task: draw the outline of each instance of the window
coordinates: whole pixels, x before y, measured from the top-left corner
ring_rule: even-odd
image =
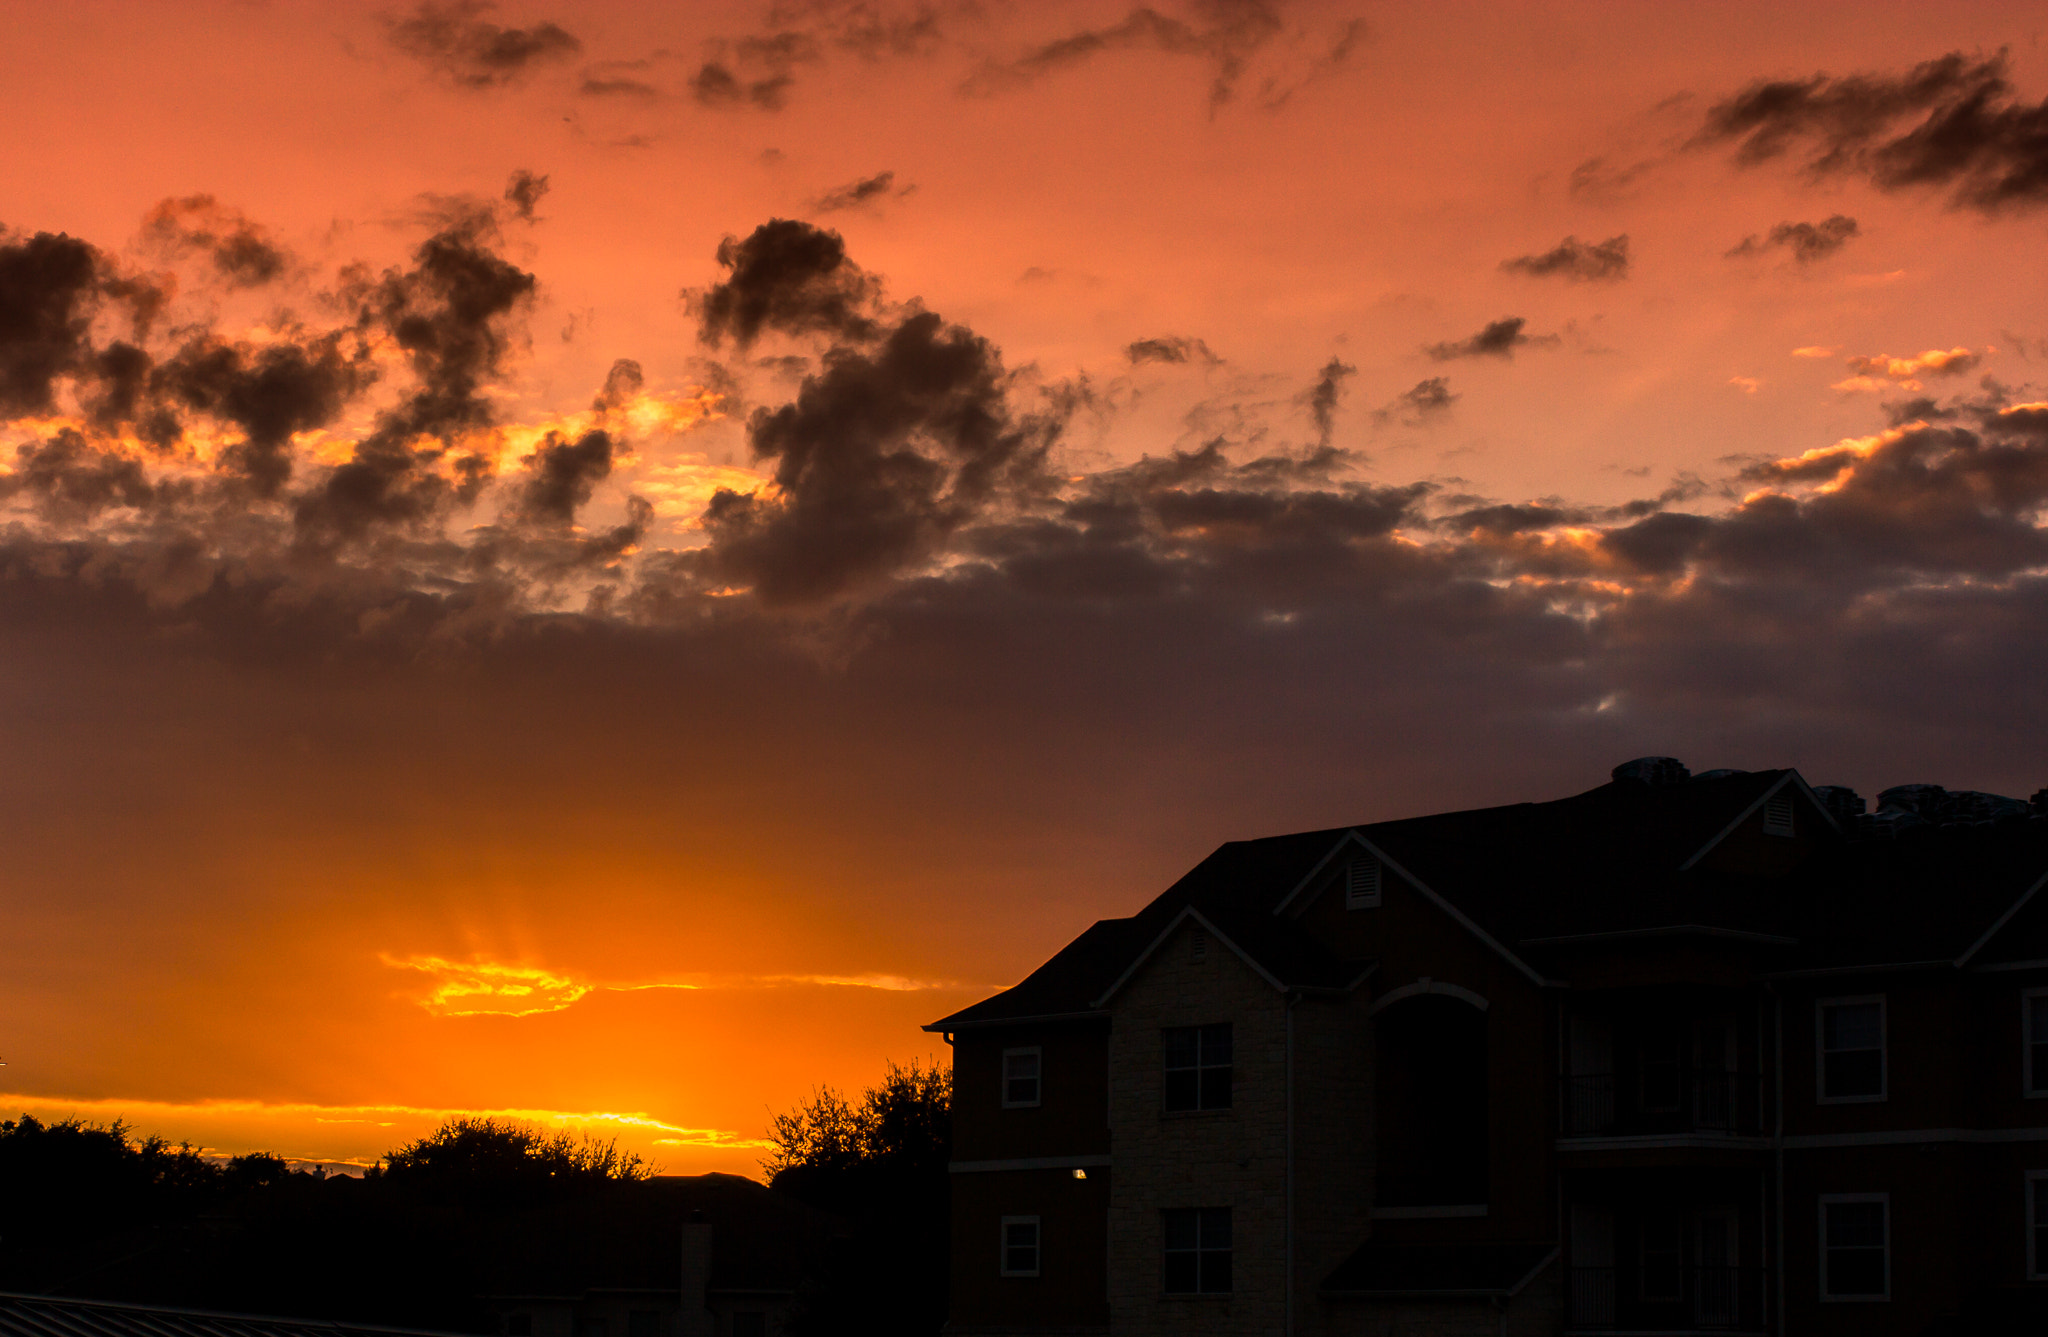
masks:
[[[1171,1209],[1162,1211],[1164,1250],[1163,1289],[1169,1294],[1228,1294],[1232,1289],[1231,1259],[1232,1241],[1230,1207]]]
[[[1644,1114],[1672,1114],[1680,1111],[1682,1100],[1682,1043],[1677,1021],[1667,1017],[1654,1018],[1641,1041],[1639,1070],[1640,1102]]]
[[[1819,1099],[1823,1101],[1865,1101],[1885,1099],[1886,1089],[1885,1043],[1886,1039],[1885,1005],[1882,996],[1821,1000],[1818,1011]]]
[[[633,1310],[628,1313],[628,1337],[662,1337],[663,1325],[660,1310]]]
[[[1169,1112],[1230,1109],[1232,1089],[1232,1029],[1229,1023],[1193,1027],[1162,1028],[1165,1075],[1164,1108]]]
[[[1035,1107],[1041,1103],[1041,1085],[1042,1051],[1038,1046],[1007,1049],[1003,1052],[1003,1093],[1002,1104],[1004,1108]]]
[[[1888,1194],[1839,1194],[1820,1197],[1820,1220],[1822,1260],[1820,1286],[1822,1300],[1889,1300]]]
[[[1037,1277],[1040,1273],[1040,1218],[1036,1216],[1006,1216],[1001,1219],[1001,1275],[1007,1277]]]
[[[2026,1175],[2028,1250],[2028,1277],[2033,1280],[2048,1280],[2048,1171],[2032,1171]]]
[[[1795,804],[1794,796],[1788,791],[1782,791],[1765,802],[1762,831],[1767,835],[1791,836],[1795,834],[1794,820]]]
[[[1676,1214],[1659,1213],[1645,1217],[1642,1223],[1640,1241],[1639,1296],[1643,1301],[1677,1301],[1683,1298],[1683,1261],[1684,1255],[1683,1222]]]
[[[2048,989],[2025,991],[2022,996],[2025,1094],[2033,1097],[2048,1096]]]
[[[767,1337],[766,1313],[762,1311],[737,1311],[732,1314],[731,1337]]]
[[[1369,855],[1360,855],[1349,860],[1344,868],[1345,906],[1349,910],[1379,907],[1381,901],[1382,866],[1379,860]]]

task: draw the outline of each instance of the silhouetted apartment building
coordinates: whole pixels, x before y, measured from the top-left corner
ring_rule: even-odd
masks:
[[[2048,1331],[2048,904],[2048,825],[2034,803],[1913,785],[1884,792],[1876,815],[1846,789],[1810,787],[1793,771],[1687,773],[1675,760],[1651,757],[1617,768],[1613,782],[1574,797],[1225,844],[1132,918],[1100,921],[1015,987],[931,1025],[955,1044],[952,1333],[1667,1333],[1921,1334]]]

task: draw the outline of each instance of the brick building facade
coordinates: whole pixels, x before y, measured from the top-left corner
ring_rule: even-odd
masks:
[[[2033,804],[1918,785],[1885,791],[1874,815],[1848,790],[1810,787],[1793,771],[1690,773],[1667,758],[1620,766],[1612,782],[1572,798],[1226,844],[1133,917],[1097,923],[1017,986],[932,1025],[955,1045],[952,1333],[1177,1334],[1981,1333],[2048,1331],[2048,896],[2048,822]]]

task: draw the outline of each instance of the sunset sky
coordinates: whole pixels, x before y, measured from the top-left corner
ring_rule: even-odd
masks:
[[[920,1026],[1020,977],[1094,919],[1131,913],[1221,840],[1577,792],[1646,752],[1875,790],[1911,780],[2027,796],[2048,780],[2048,21],[2039,5],[1011,3],[30,3],[0,0],[12,55],[0,101],[0,1115],[112,1117],[211,1149],[364,1163],[453,1113],[492,1111],[617,1137],[672,1172],[755,1171],[770,1114],[946,1049]]]

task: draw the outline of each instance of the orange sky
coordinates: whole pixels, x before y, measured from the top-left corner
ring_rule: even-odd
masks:
[[[63,363],[48,395],[0,389],[0,756],[0,1111],[114,1117],[216,1149],[366,1161],[453,1111],[510,1111],[615,1136],[675,1171],[752,1170],[770,1113],[945,1047],[917,1027],[1015,979],[1094,918],[1129,912],[1223,838],[1577,790],[1636,752],[1676,751],[1695,767],[1800,764],[1815,782],[2037,788],[2044,478],[2048,169],[2022,133],[2048,89],[2034,6],[1072,4],[123,4],[3,5],[17,60],[0,95],[0,243],[62,232],[96,246],[104,275],[178,277],[141,345],[160,372],[205,338],[257,351],[333,335],[360,355],[354,388],[290,437],[281,491],[232,476],[247,434],[226,408],[153,388],[184,433],[171,448],[106,408],[98,363]],[[489,332],[460,422],[393,436],[423,500],[314,543],[322,489],[397,419],[426,363],[372,289],[437,302],[418,248],[438,234],[533,277],[532,294],[461,330]],[[921,309],[940,314],[989,377],[958,392],[1011,432],[1002,480],[979,492],[935,410],[882,442],[949,480],[930,498],[861,453],[848,399],[817,415],[836,365],[853,386]],[[869,327],[713,327],[704,296],[744,280],[718,249],[778,217],[840,236]],[[1954,51],[2011,116],[1930,175],[1903,170],[1914,125],[1957,105],[1935,94],[1822,161],[1848,101]],[[1754,162],[1715,119],[1757,81],[1815,78],[1813,112]],[[543,451],[605,431],[612,453],[551,506],[537,489]],[[280,264],[242,283],[206,247],[241,228]],[[12,333],[0,283],[0,374],[57,333]],[[87,342],[138,337],[109,286]],[[717,491],[756,497],[750,520],[706,524]],[[528,219],[502,192],[518,172],[547,178]],[[640,385],[594,406],[617,359],[639,363]],[[776,409],[809,446],[763,449]],[[72,430],[86,455],[37,454]],[[489,478],[460,493],[460,456]]]

